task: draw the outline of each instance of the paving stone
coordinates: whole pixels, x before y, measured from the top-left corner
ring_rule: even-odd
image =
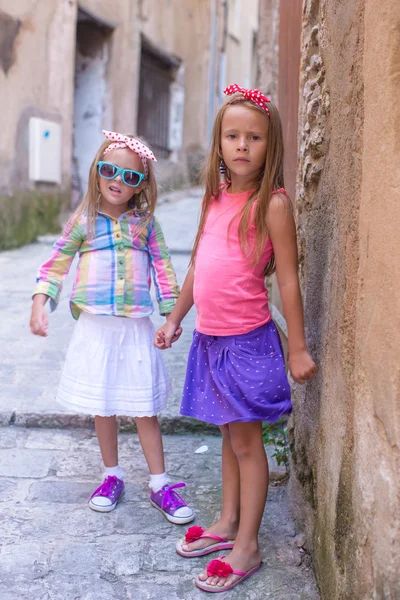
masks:
[[[31,484],[26,500],[28,502],[44,502],[52,504],[81,504],[87,500],[93,491],[94,486],[90,483],[81,483],[55,480],[57,481],[42,481]]]
[[[51,454],[41,451],[34,454],[26,450],[4,449],[0,449],[0,477],[15,477],[38,478],[44,477],[48,474],[53,457]]]
[[[82,598],[159,599],[161,593],[180,600],[204,598],[203,593],[193,587],[193,578],[203,569],[208,559],[201,558],[186,560],[175,554],[175,543],[187,529],[170,523],[149,504],[148,476],[143,456],[138,451],[137,434],[120,434],[124,466],[127,470],[126,493],[116,509],[106,515],[89,510],[87,498],[99,482],[99,453],[91,431],[35,431],[13,428],[15,448],[0,450],[4,463],[5,453],[15,461],[17,451],[23,461],[30,457],[31,464],[42,465],[46,462],[45,473],[39,482],[34,473],[26,480],[26,469],[22,474],[15,469],[12,477],[0,477],[3,493],[0,515],[0,595],[5,598],[59,600]],[[229,597],[235,600],[300,600],[317,600],[318,596],[309,562],[304,560],[305,553],[295,546],[294,541],[297,532],[291,520],[284,486],[271,487],[260,533],[260,545],[264,562],[263,569],[248,583],[234,590]],[[165,437],[167,462],[171,462],[170,474],[188,482],[184,495],[196,511],[196,524],[207,526],[219,517],[221,505],[221,440],[213,436],[186,436]],[[195,454],[195,449],[206,444],[209,450],[204,454]]]
[[[11,480],[0,478],[1,486],[0,503],[4,503],[14,499],[19,496],[18,492],[19,484],[18,480]]]
[[[47,431],[40,430],[38,431],[33,431],[29,432],[25,445],[25,449],[32,449],[57,450],[68,451],[73,443],[73,434],[51,430]]]
[[[16,443],[17,437],[15,429],[11,428],[6,428],[2,427],[0,430],[0,449],[8,449],[16,447]]]

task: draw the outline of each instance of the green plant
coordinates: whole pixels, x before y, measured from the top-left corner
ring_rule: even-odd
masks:
[[[271,456],[276,459],[278,466],[284,465],[288,471],[289,467],[289,445],[287,431],[287,421],[285,418],[281,418],[275,423],[271,423],[263,422],[262,428],[264,445],[266,444],[274,446],[274,452]]]

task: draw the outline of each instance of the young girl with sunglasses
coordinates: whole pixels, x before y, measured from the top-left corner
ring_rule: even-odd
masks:
[[[96,431],[105,468],[104,481],[92,494],[88,505],[95,511],[108,512],[114,509],[124,490],[124,473],[119,465],[116,414],[135,417],[139,438],[150,472],[150,501],[172,523],[189,523],[194,517],[192,510],[175,490],[186,485],[182,483],[171,486],[165,470],[162,440],[157,414],[165,407],[171,384],[160,353],[153,345],[154,328],[150,320],[153,307],[150,295],[151,271],[153,276],[160,313],[168,317],[179,295],[179,289],[160,225],[154,215],[157,197],[157,188],[152,166],[155,156],[141,141],[130,136],[104,131],[106,139],[98,151],[90,168],[88,191],[82,203],[68,223],[49,260],[40,267],[34,294],[30,326],[33,334],[47,336],[48,322],[45,304],[50,299],[51,311],[57,307],[65,277],[75,256],[79,252],[77,272],[70,302],[71,314],[77,320],[63,370],[57,398],[66,409],[74,412],[94,415]]]
[[[234,85],[224,91],[231,97],[218,112],[214,125],[211,152],[205,174],[206,188],[199,229],[194,246],[191,265],[179,298],[166,324],[157,331],[154,344],[161,349],[169,348],[179,335],[181,321],[194,303],[197,310],[196,328],[189,356],[181,409],[183,415],[219,425],[222,433],[222,515],[210,528],[192,527],[177,545],[177,552],[184,557],[198,557],[220,550],[231,550],[228,556],[210,562],[207,569],[194,580],[198,587],[209,592],[228,591],[257,571],[261,563],[258,535],[268,490],[268,465],[262,438],[262,421],[273,422],[291,411],[291,401],[280,337],[269,310],[264,277],[276,272],[288,328],[289,364],[292,378],[300,384],[315,377],[316,367],[306,348],[301,297],[299,288],[296,232],[291,204],[284,189],[282,128],[277,108],[258,90],[247,90]],[[225,181],[220,185],[220,167]]]

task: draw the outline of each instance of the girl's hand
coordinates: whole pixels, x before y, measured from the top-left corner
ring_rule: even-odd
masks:
[[[34,303],[31,314],[30,323],[30,329],[33,334],[45,337],[47,337],[48,323],[48,317],[47,312],[44,306],[40,306]]]
[[[291,375],[293,379],[296,383],[303,384],[310,380],[314,379],[318,369],[317,368],[313,360],[307,350],[303,350],[298,352],[289,354],[289,368]]]
[[[166,349],[171,347],[172,343],[178,340],[182,332],[182,328],[180,325],[167,320],[167,322],[160,328],[156,332],[154,341],[154,345],[158,348],[162,350]]]

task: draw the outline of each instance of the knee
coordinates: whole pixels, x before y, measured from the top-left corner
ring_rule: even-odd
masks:
[[[265,454],[264,446],[260,441],[257,436],[233,436],[231,433],[231,441],[232,449],[238,460],[243,460],[252,457],[259,457],[261,450],[261,454]]]
[[[231,441],[232,449],[238,460],[246,459],[253,454],[254,450],[254,445],[250,439],[246,438],[234,437],[236,438],[231,437]]]
[[[226,440],[226,439],[230,439],[230,434],[229,425],[222,425],[219,427],[222,435],[222,438]]]
[[[138,428],[143,425],[144,427],[149,426],[155,427],[158,426],[158,420],[157,416],[152,416],[150,417],[135,417],[135,422]]]

